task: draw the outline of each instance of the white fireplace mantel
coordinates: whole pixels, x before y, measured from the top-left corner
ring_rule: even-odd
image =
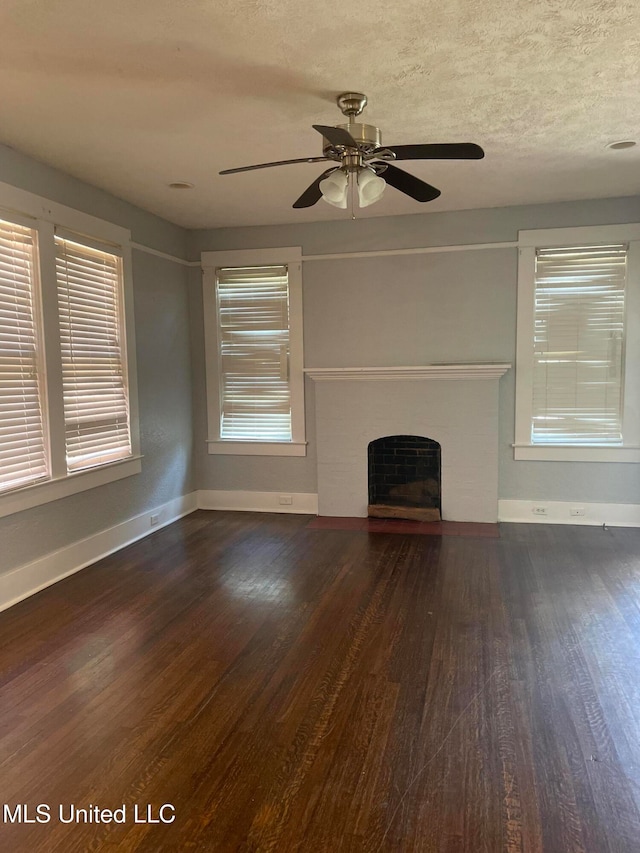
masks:
[[[354,380],[458,380],[481,379],[499,379],[512,365],[508,363],[472,363],[468,364],[434,364],[418,366],[372,367],[305,368],[304,373],[316,382]]]

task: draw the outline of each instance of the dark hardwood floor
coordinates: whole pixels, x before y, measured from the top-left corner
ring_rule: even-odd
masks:
[[[640,844],[640,530],[502,524],[500,538],[415,535],[308,528],[309,517],[200,511],[0,614],[0,805],[8,804],[0,830],[0,851],[66,853],[93,851],[205,851],[503,853],[639,853]],[[73,807],[115,810],[126,805],[125,823],[61,823]],[[50,805],[50,823],[9,823],[18,803],[29,806],[19,814],[35,820],[37,804]],[[134,816],[156,819],[163,803],[176,808],[173,823],[134,823]]]

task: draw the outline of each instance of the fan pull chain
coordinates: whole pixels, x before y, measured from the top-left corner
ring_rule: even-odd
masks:
[[[357,180],[355,172],[349,172],[348,174],[350,197],[350,209],[352,222],[356,220],[355,209],[355,195],[356,189],[355,185]]]

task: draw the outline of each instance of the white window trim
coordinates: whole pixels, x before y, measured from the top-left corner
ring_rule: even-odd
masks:
[[[640,462],[640,224],[630,224],[519,231],[516,370],[516,397],[514,459],[521,460],[595,462]],[[531,444],[533,360],[533,338],[535,303],[535,248],[561,246],[605,244],[614,242],[629,243],[625,320],[626,325],[625,346],[625,369],[623,415],[623,444],[615,447],[599,445],[564,445],[544,446]]]
[[[51,478],[41,483],[37,483],[5,493],[0,499],[0,518],[21,511],[136,474],[140,473],[142,456],[138,455],[87,470],[73,473],[56,479]]]
[[[49,200],[0,181],[0,217],[27,223],[38,232],[39,251],[40,287],[42,300],[48,420],[45,424],[50,448],[50,477],[46,480],[0,494],[0,518],[5,516],[136,474],[141,471],[141,459],[134,314],[131,238],[130,230]],[[53,236],[55,226],[103,247],[112,245],[122,252],[124,295],[125,330],[124,347],[128,371],[129,407],[132,455],[125,459],[70,474],[66,472],[64,420],[62,408],[62,378],[59,357],[59,348],[55,251]]]
[[[302,256],[301,247],[281,247],[283,248],[235,250],[202,253],[204,322],[208,429],[207,444],[209,454],[277,456],[306,456],[304,404],[302,284]],[[292,422],[292,438],[290,442],[231,441],[220,439],[220,417],[218,355],[218,341],[215,276],[217,268],[225,266],[255,266],[285,263],[288,267],[290,323],[290,383]]]

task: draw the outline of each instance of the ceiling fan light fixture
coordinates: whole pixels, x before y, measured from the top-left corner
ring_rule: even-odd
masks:
[[[357,175],[357,184],[359,204],[361,208],[367,207],[381,199],[386,187],[386,182],[372,170],[368,168],[362,168]]]
[[[319,183],[319,187],[324,201],[331,205],[345,210],[347,206],[348,182],[347,174],[340,169],[337,169]]]

